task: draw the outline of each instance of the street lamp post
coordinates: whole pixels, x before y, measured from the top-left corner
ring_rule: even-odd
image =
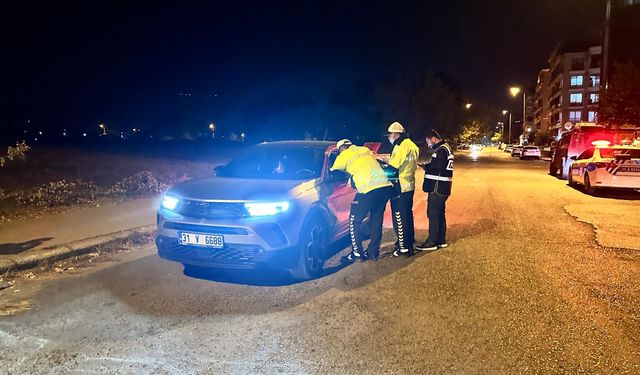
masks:
[[[215,135],[216,125],[214,123],[210,123],[209,126],[209,130],[211,131],[212,135],[212,139],[215,139]]]
[[[523,93],[522,121],[523,131],[524,131],[525,122],[526,118],[526,92],[519,87],[515,86],[514,87],[510,87],[509,91],[512,96],[515,97],[521,92]],[[510,131],[511,129],[511,113],[510,115]]]

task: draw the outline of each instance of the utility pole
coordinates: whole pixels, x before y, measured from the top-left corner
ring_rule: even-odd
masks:
[[[511,144],[511,140],[512,122],[512,114],[513,113],[509,112],[509,131],[508,144]]]
[[[611,0],[607,0],[606,7],[606,12],[604,26],[603,56],[602,61],[602,69],[601,86],[604,90],[608,89],[609,81],[608,83],[609,75],[609,65],[610,43],[610,23],[612,2]]]

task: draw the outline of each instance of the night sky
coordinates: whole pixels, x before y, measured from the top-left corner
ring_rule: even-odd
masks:
[[[248,131],[253,123],[276,118],[290,109],[324,105],[335,92],[350,91],[357,84],[385,79],[411,79],[430,69],[450,77],[469,100],[482,99],[497,107],[516,106],[507,95],[507,87],[513,83],[533,87],[538,70],[546,66],[547,57],[558,42],[597,38],[604,13],[604,0],[542,0],[442,1],[352,1],[330,2],[291,1],[255,2],[139,2],[27,2],[3,7],[0,26],[2,38],[0,124],[4,127],[29,119],[43,129],[93,129],[102,121],[115,128],[205,127],[210,121]],[[356,110],[343,112],[346,119],[360,116]]]

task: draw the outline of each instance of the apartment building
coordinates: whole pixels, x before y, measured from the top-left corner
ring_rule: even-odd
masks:
[[[601,45],[579,44],[561,44],[553,51],[549,59],[549,112],[550,116],[549,129],[552,133],[563,127],[568,122],[574,125],[579,122],[596,122],[601,80],[602,50]],[[544,98],[535,110],[542,114],[544,110]],[[541,97],[545,88],[541,87]]]
[[[540,133],[545,133],[549,132],[551,122],[550,99],[550,69],[546,68],[540,71],[537,78],[534,97],[533,124],[535,132]]]

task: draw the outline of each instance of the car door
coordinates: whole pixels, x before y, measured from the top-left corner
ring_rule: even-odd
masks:
[[[586,168],[589,163],[593,157],[594,153],[594,148],[589,148],[586,150],[577,157],[577,159],[571,166],[574,181],[584,184],[584,174],[587,169]]]
[[[329,172],[329,169],[333,164],[337,155],[337,150],[334,148],[328,152],[327,165],[325,169],[325,174],[324,178],[329,192],[326,201],[329,208],[336,219],[336,226],[335,231],[338,238],[348,232],[349,216],[351,204],[357,191],[351,187],[348,181],[348,174],[341,172]]]

